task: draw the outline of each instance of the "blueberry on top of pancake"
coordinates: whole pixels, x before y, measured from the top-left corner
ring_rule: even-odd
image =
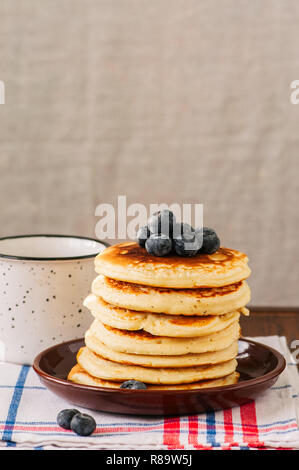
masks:
[[[199,252],[209,254],[215,253],[220,248],[220,240],[216,233],[213,229],[206,227],[200,227],[195,230],[188,223],[178,223],[172,211],[165,209],[153,213],[149,218],[146,226],[140,227],[137,233],[136,240],[140,247],[145,248],[149,254],[159,257],[167,256],[172,252],[181,257],[191,257],[196,256]]]

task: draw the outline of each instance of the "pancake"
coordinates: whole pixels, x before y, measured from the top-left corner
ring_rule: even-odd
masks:
[[[238,362],[235,359],[217,364],[197,366],[182,368],[150,368],[133,365],[120,364],[107,360],[96,354],[86,347],[80,349],[77,355],[77,362],[85,371],[94,377],[118,382],[132,379],[147,383],[156,384],[174,384],[191,383],[209,379],[217,378],[229,375],[235,371]]]
[[[177,385],[147,385],[147,389],[152,390],[175,390],[198,389],[210,387],[221,387],[234,384],[238,382],[239,375],[237,372],[233,372],[233,373],[221,378],[208,380],[189,384]],[[69,373],[68,380],[78,384],[93,386],[98,387],[110,388],[119,389],[120,383],[109,381],[94,377],[90,375],[83,369],[77,364],[76,364]]]
[[[89,331],[87,331],[85,335],[85,344],[90,350],[108,360],[119,363],[131,365],[138,365],[146,367],[152,367],[156,368],[165,367],[188,367],[197,365],[214,364],[227,361],[233,359],[238,353],[238,341],[235,341],[225,349],[219,351],[196,354],[187,354],[179,356],[154,356],[122,353],[111,349],[104,344]]]
[[[202,336],[222,330],[234,322],[239,320],[240,313],[236,311],[219,316],[184,316],[172,316],[163,314],[143,313],[114,306],[106,302],[92,293],[84,300],[84,305],[91,310],[92,315],[106,325],[119,329],[132,331],[143,330],[155,336],[182,337],[189,337]]]
[[[213,287],[225,286],[239,282],[247,278],[250,274],[250,270],[247,264],[248,259],[246,255],[236,250],[222,247],[215,253],[210,255],[206,254],[199,254],[190,258],[173,255],[165,257],[156,257],[148,254],[145,248],[140,247],[136,242],[127,242],[109,247],[95,257],[95,269],[98,273],[114,279],[139,284],[162,287],[180,288]]]
[[[94,320],[90,328],[91,333],[108,347],[116,351],[130,354],[153,355],[161,355],[174,356],[183,355],[191,353],[201,353],[221,350],[226,348],[239,338],[240,334],[240,329],[238,321],[236,321],[226,328],[210,335],[187,338],[175,338],[159,336],[154,336],[142,330],[136,331],[129,331],[113,328],[100,322],[99,320]]]
[[[220,315],[237,310],[245,306],[250,301],[250,289],[246,281],[241,282],[222,287],[215,288],[172,289],[146,286],[112,279],[105,276],[100,275],[92,282],[92,293],[103,298],[107,302],[117,306],[133,310],[174,315]]]

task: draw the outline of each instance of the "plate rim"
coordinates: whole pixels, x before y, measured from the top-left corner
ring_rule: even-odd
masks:
[[[40,366],[40,362],[43,356],[51,350],[63,345],[67,345],[75,342],[84,341],[84,337],[58,343],[40,352],[35,358],[33,364],[33,369],[40,379],[53,383],[78,390],[82,389],[96,392],[115,393],[129,393],[150,394],[158,395],[162,393],[167,395],[176,394],[184,395],[185,393],[192,394],[199,393],[204,394],[218,392],[221,390],[228,391],[240,390],[244,388],[248,389],[248,388],[278,377],[282,373],[286,366],[286,361],[283,355],[275,349],[258,341],[251,340],[245,337],[240,337],[238,341],[241,341],[255,345],[261,346],[271,352],[277,358],[277,366],[271,371],[258,377],[234,384],[226,385],[215,387],[208,387],[196,389],[167,390],[139,389],[128,389],[101,387],[90,385],[78,384],[65,379],[56,377],[44,371]]]

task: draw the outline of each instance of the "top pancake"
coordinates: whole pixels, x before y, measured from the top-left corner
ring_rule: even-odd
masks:
[[[125,242],[127,243],[118,244],[107,248],[95,258],[95,271],[113,279],[140,284],[160,287],[183,288],[210,287],[217,287],[224,286],[236,283],[245,279],[250,275],[250,270],[247,264],[248,260],[246,255],[236,250],[222,247],[215,253],[210,255],[206,254],[199,254],[193,257],[186,258],[173,255],[165,257],[156,257],[148,254],[146,250],[134,242]]]

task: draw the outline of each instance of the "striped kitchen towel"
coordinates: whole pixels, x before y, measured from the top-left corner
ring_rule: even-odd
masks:
[[[273,336],[255,338],[256,340],[267,344],[282,352],[287,362],[287,367],[274,386],[263,394],[255,401],[240,407],[197,415],[165,418],[157,417],[151,418],[109,414],[104,412],[88,412],[94,416],[97,423],[96,431],[90,437],[80,437],[59,427],[56,422],[58,411],[73,406],[54,395],[42,386],[33,370],[27,366],[20,366],[7,363],[0,365],[0,406],[1,446],[8,449],[19,448],[45,449],[62,448],[66,449],[85,448],[120,450],[125,449],[231,449],[274,448],[278,449],[299,448],[299,434],[297,412],[299,410],[298,401],[299,380],[297,368],[284,338]]]

